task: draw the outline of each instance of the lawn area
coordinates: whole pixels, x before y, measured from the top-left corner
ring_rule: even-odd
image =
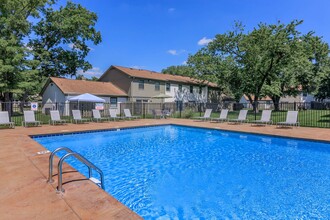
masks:
[[[36,113],[35,111],[35,118],[37,121],[41,121],[42,124],[49,124],[50,119],[50,115],[46,115],[41,113],[41,111],[37,111]],[[15,126],[22,126],[22,122],[24,119],[24,118],[23,114],[16,112],[15,112],[13,116],[11,118],[14,123],[15,121]],[[72,118],[71,116],[62,116],[61,119],[67,120],[68,123],[70,123]]]
[[[298,121],[300,122],[300,126],[307,127],[311,127],[330,128],[330,110],[306,110],[302,111],[299,111],[298,116]],[[273,122],[274,125],[278,122],[282,122],[286,120],[286,117],[287,111],[273,111],[272,114],[271,119]],[[261,118],[261,111],[255,115],[253,111],[249,111],[247,117],[249,121],[258,120]],[[232,111],[228,113],[228,118],[230,119],[234,119],[238,117],[239,111]],[[218,118],[220,114],[221,113],[212,113],[212,117],[214,118]],[[201,113],[193,113],[193,117],[199,117]],[[202,113],[202,117],[203,115],[205,113]]]
[[[311,127],[330,128],[330,110],[305,110],[303,111],[299,111],[298,118],[299,123],[300,121],[300,126]],[[271,119],[274,125],[279,122],[285,121],[287,112],[285,111],[273,111],[272,114]],[[44,124],[49,124],[50,115],[44,115],[41,111],[37,111],[35,115],[36,116],[36,120],[40,121]],[[11,119],[12,119],[16,126],[21,126],[23,119],[23,114],[19,113],[20,112],[15,112]],[[189,118],[198,117],[205,113],[193,112],[182,112],[181,115],[182,118]],[[261,117],[261,111],[255,115],[252,110],[250,110],[247,117],[250,122],[256,119],[259,120]],[[234,119],[238,117],[239,111],[232,111],[228,113],[228,118]],[[68,123],[71,123],[72,116],[63,116],[60,118],[67,120]],[[212,118],[218,118],[220,114],[212,112]],[[179,111],[172,116],[178,119],[180,116]],[[154,118],[152,114],[148,114],[143,117],[146,118]],[[91,115],[85,115],[88,117],[83,117],[91,119]]]

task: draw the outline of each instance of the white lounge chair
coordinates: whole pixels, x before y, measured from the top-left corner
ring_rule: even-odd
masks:
[[[60,124],[66,124],[67,122],[67,121],[60,118],[60,115],[58,110],[52,110],[51,112],[50,110],[51,120],[48,122],[53,125]]]
[[[230,110],[226,109],[222,109],[220,114],[219,118],[212,118],[211,121],[220,122],[228,121],[228,111]]]
[[[80,110],[72,110],[73,119],[72,122],[77,123],[81,122],[82,123],[89,121],[87,120],[89,119],[84,119],[81,117],[81,113]]]
[[[93,109],[92,112],[93,116],[93,120],[95,120],[97,122],[101,121],[100,122],[107,120],[108,120],[108,118],[102,117],[101,116],[100,111],[95,109]]]
[[[40,126],[41,124],[41,122],[40,121],[36,121],[35,119],[35,115],[34,111],[26,111],[22,112],[24,113],[24,121],[22,121],[22,126],[23,124],[25,128],[28,124],[34,124],[32,125]]]
[[[204,115],[205,116],[199,117],[195,117],[192,119],[201,120],[206,120],[211,119],[211,117],[212,109],[206,109]]]
[[[261,119],[259,120],[251,121],[252,125],[263,125],[272,124],[271,117],[272,110],[263,110],[262,112]]]
[[[14,122],[12,122],[9,120],[9,116],[8,111],[0,111],[0,125],[8,125],[10,129],[11,128],[14,128],[15,126]]]
[[[138,119],[141,117],[139,116],[132,116],[130,110],[131,109],[124,109],[125,118],[128,119]]]
[[[119,119],[117,120],[122,119],[123,119],[123,117],[117,116],[117,109],[109,109],[109,115],[110,115],[109,119],[111,120],[111,119],[116,120]]]
[[[243,122],[247,122],[248,120],[246,119],[248,111],[249,110],[240,110],[239,115],[237,119],[230,119],[229,122],[236,124],[242,123]]]
[[[287,114],[286,121],[284,122],[279,122],[277,123],[277,127],[283,127],[296,126],[300,126],[300,123],[298,121],[298,111],[288,111]]]

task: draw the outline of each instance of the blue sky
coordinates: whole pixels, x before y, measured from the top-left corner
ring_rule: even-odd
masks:
[[[324,0],[228,0],[165,0],[161,1],[151,0],[122,1],[118,0],[74,0],[98,15],[97,29],[101,31],[103,42],[96,46],[91,46],[92,50],[86,59],[94,66],[92,70],[87,71],[84,75],[88,77],[101,75],[111,65],[118,65],[158,71],[172,65],[182,65],[187,59],[188,55],[194,53],[218,34],[232,29],[235,21],[242,21],[248,31],[261,22],[275,23],[279,20],[287,24],[294,19],[305,20],[298,30],[305,33],[309,31],[315,31],[317,35],[322,36],[326,42],[330,43],[330,30],[329,26],[330,18],[330,0]]]

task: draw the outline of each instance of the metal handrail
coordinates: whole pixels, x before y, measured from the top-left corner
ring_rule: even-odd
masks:
[[[53,158],[56,153],[60,151],[66,151],[70,153],[74,152],[70,149],[66,147],[60,147],[56,149],[50,154],[49,159],[49,176],[47,181],[48,183],[52,183],[55,181],[52,179],[53,173],[52,175],[53,171]]]
[[[58,184],[57,191],[62,193],[65,191],[62,186],[62,165],[65,159],[71,156],[73,156],[77,159],[83,163],[88,167],[89,171],[89,178],[91,178],[92,174],[92,169],[96,170],[100,175],[101,181],[101,188],[104,189],[104,178],[103,173],[101,170],[88,160],[78,153],[74,152],[69,152],[61,158],[58,164]]]

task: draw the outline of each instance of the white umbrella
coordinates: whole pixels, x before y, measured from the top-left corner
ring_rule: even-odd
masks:
[[[86,102],[90,102],[103,103],[106,101],[103,99],[88,93],[84,93],[86,94],[79,95],[74,97],[72,97],[69,99],[67,100],[71,101]]]
[[[79,102],[89,102],[100,103],[104,103],[105,101],[105,100],[94,95],[87,93],[80,95],[73,97],[67,100],[72,101],[77,101],[78,103],[78,110],[79,108]]]

